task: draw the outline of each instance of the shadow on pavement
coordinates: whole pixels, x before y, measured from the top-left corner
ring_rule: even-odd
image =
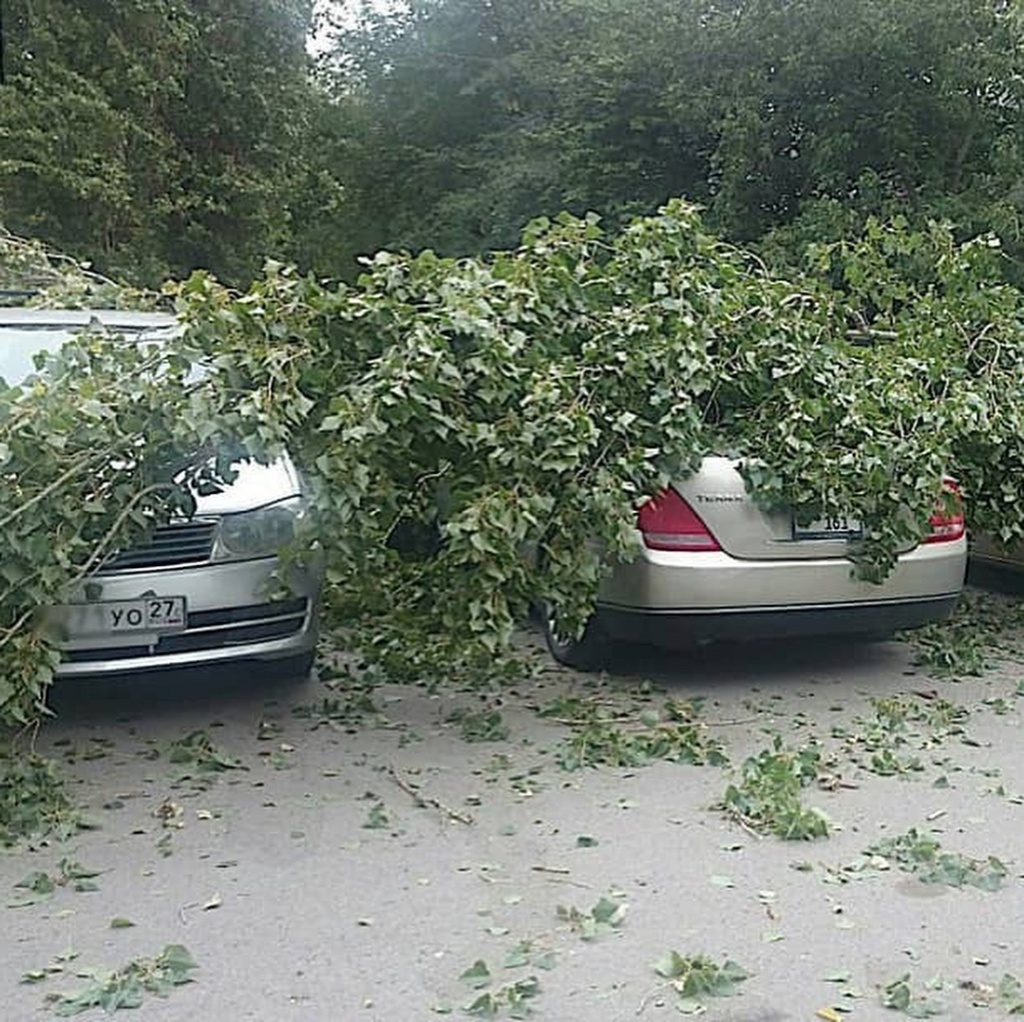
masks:
[[[900,641],[825,637],[818,638],[741,642],[721,642],[676,649],[618,643],[604,672],[589,677],[607,677],[613,682],[634,684],[641,679],[667,686],[676,685],[691,687],[695,684],[722,687],[738,685],[777,687],[780,691],[805,685],[812,680],[866,679],[873,676],[916,675],[910,646]],[[548,655],[539,627],[534,627],[523,637],[538,658],[548,660]],[[549,661],[558,670],[573,674],[570,668],[559,668]]]
[[[59,681],[52,687],[49,703],[58,720],[64,723],[130,721],[139,718],[154,719],[178,713],[185,707],[211,714],[228,713],[237,705],[261,700],[266,703],[300,701],[315,683],[315,675],[301,678],[284,668],[266,664],[236,664],[192,669],[165,670],[113,677],[76,678]]]
[[[654,677],[688,679],[698,675],[708,680],[734,678],[740,673],[750,681],[789,678],[796,672],[828,672],[853,666],[869,669],[892,660],[895,652],[904,653],[905,647],[899,643],[819,639],[789,640],[782,641],[762,641],[746,643],[717,643],[680,650],[662,649],[645,646],[624,646],[617,650],[609,670],[613,675],[642,673]]]
[[[605,676],[614,683],[633,684],[642,679],[667,686],[705,685],[724,689],[737,685],[774,688],[781,692],[819,680],[917,673],[909,666],[908,648],[900,642],[881,642],[789,639],[783,642],[717,643],[680,650],[628,645],[618,646]],[[260,705],[291,704],[313,700],[318,684],[315,674],[300,678],[285,668],[262,664],[245,664],[171,671],[158,671],[113,678],[96,677],[60,681],[51,689],[50,706],[59,722],[69,725],[162,720],[180,714],[185,708],[201,716],[232,716],[233,711]],[[524,646],[559,673],[574,674],[550,661],[539,632],[532,628],[523,634]]]

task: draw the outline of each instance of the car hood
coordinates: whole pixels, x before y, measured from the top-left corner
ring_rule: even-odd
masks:
[[[236,479],[219,492],[206,495],[195,495],[197,516],[217,516],[248,511],[300,494],[302,490],[301,481],[297,470],[289,457],[283,456],[266,465],[251,461],[235,462],[232,467],[237,473]]]

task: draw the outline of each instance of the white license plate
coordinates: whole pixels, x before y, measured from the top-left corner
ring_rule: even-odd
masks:
[[[803,525],[797,524],[794,520],[793,531],[794,540],[849,540],[862,538],[863,528],[859,521],[847,515],[832,515]]]
[[[70,638],[85,638],[136,633],[156,634],[183,630],[187,625],[186,599],[182,596],[163,596],[124,601],[114,601],[67,605],[55,609],[56,618]]]

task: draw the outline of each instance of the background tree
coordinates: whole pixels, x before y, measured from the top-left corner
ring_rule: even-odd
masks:
[[[1010,266],[1021,258],[1020,223],[1023,205],[1021,6],[1013,0],[650,0],[640,10],[632,0],[416,0],[368,10],[338,27],[314,77],[306,45],[314,24],[314,0],[108,0],[5,0],[8,83],[0,88],[0,221],[17,234],[34,234],[109,271],[144,283],[204,265],[235,284],[250,279],[268,253],[328,276],[354,276],[357,256],[385,247],[434,248],[443,254],[466,254],[515,246],[522,226],[537,214],[599,210],[613,228],[679,194],[706,207],[709,226],[737,241],[760,241],[769,258],[791,262],[809,242],[860,230],[872,214],[951,218],[966,236],[992,228],[1001,235]]]
[[[293,254],[296,231],[292,211],[315,200],[329,206],[337,186],[316,168],[317,112],[323,98],[310,79],[306,40],[312,17],[311,0],[225,0],[214,5],[195,0],[111,0],[103,5],[76,0],[6,0],[7,83],[0,91],[0,219],[13,232],[35,234],[110,271],[148,282],[203,265],[236,282],[250,278],[269,251]]]
[[[1024,191],[1020,179],[1021,29],[1018,5],[992,0],[724,0],[651,0],[640,9],[630,0],[418,0],[395,13],[373,16],[339,33],[325,76],[352,125],[340,170],[352,200],[341,215],[354,250],[406,245],[462,253],[514,244],[521,223],[541,212],[599,210],[615,223],[681,193],[708,206],[711,224],[737,239],[752,240],[779,226],[797,225],[774,246],[841,227],[827,200],[844,202],[856,227],[871,213],[903,211],[915,216],[952,215],[969,233],[993,223],[1015,245]]]
[[[368,11],[358,24],[339,31],[323,65],[321,79],[334,99],[336,116],[348,125],[338,163],[349,199],[341,216],[349,253],[373,251],[385,244],[418,248],[428,246],[447,252],[469,252],[515,244],[524,223],[537,212],[555,212],[565,203],[558,183],[558,159],[546,129],[545,83],[524,67],[532,38],[543,34],[542,24],[552,5],[546,0],[508,0],[500,5],[469,0],[427,1],[393,12]]]

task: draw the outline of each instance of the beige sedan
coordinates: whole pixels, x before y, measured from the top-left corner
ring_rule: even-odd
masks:
[[[601,665],[614,641],[630,641],[677,647],[719,639],[758,639],[831,634],[878,636],[944,619],[953,610],[963,586],[967,551],[963,513],[935,513],[930,532],[919,544],[901,553],[894,569],[881,585],[859,579],[849,556],[862,534],[860,523],[841,515],[802,526],[791,513],[766,514],[753,503],[731,459],[706,458],[700,471],[647,504],[638,515],[641,550],[634,562],[616,566],[600,591],[596,613],[579,639],[561,635],[555,615],[545,612],[542,619],[548,647],[558,661],[584,669]]]

